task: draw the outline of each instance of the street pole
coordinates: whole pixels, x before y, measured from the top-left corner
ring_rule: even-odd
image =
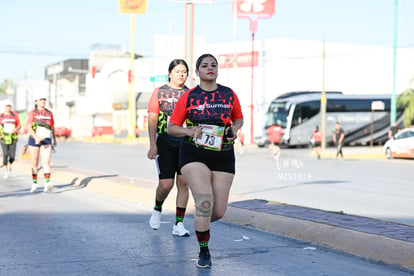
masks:
[[[129,124],[128,135],[129,139],[133,140],[135,136],[136,120],[136,110],[135,106],[134,87],[134,52],[135,54],[134,47],[134,41],[135,23],[135,19],[134,14],[131,14],[130,19],[130,68],[128,73],[129,89],[129,98],[128,102],[129,116]]]
[[[144,14],[146,10],[147,0],[135,1],[123,0],[119,0],[119,7],[121,13],[127,13],[131,14],[130,17],[130,67],[128,73],[129,90],[128,101],[129,124],[128,127],[128,138],[132,140],[135,138],[136,120],[136,108],[134,88],[134,64],[135,54],[134,43],[135,23],[135,19],[134,14]]]
[[[371,122],[370,137],[370,147],[373,147],[373,141],[374,125],[374,109],[372,109],[371,114]]]
[[[251,65],[251,93],[250,116],[251,114],[250,122],[250,143],[253,144],[254,142],[254,89],[254,72],[255,60],[254,43],[255,33],[258,28],[258,19],[267,19],[271,17],[274,13],[274,0],[270,0],[262,1],[260,2],[267,2],[262,6],[261,4],[257,5],[262,8],[257,10],[255,1],[240,1],[234,0],[233,5],[235,15],[241,18],[247,18],[249,21],[249,27],[252,34],[252,42]],[[247,14],[254,14],[257,15],[253,18]],[[257,59],[257,65],[259,65],[259,61]]]
[[[252,43],[251,62],[251,123],[250,136],[251,140],[250,143],[253,144],[254,142],[254,98],[254,42],[255,34],[253,29],[252,32]]]
[[[185,4],[185,58],[189,68],[188,77],[189,75],[189,86],[191,89],[194,85],[193,74],[193,47],[194,25],[194,4],[191,2]]]
[[[390,126],[392,126],[393,122],[396,121],[396,63],[397,55],[398,27],[398,0],[394,0],[394,33],[393,54],[393,89],[391,99],[391,107]]]
[[[322,82],[321,101],[320,105],[321,117],[321,131],[322,133],[321,148],[323,151],[326,147],[326,103],[327,103],[325,87],[325,64],[326,60],[325,43],[325,38],[323,38],[322,62]]]
[[[236,76],[237,72],[237,32],[237,19],[238,15],[237,10],[237,1],[239,0],[233,0],[233,35],[234,51],[233,62],[233,66],[234,76]]]

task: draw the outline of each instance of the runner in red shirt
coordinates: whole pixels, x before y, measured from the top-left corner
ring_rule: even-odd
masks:
[[[314,131],[313,132],[312,137],[313,139],[313,143],[314,151],[318,159],[320,159],[320,153],[322,137],[322,132],[320,131],[318,126],[316,126]]]
[[[283,133],[283,131],[282,127],[277,125],[278,124],[274,124],[266,129],[266,132],[268,136],[268,138],[270,142],[270,148],[269,146],[272,158],[273,157],[277,157],[280,150],[279,144],[280,146],[281,137]]]
[[[3,162],[4,174],[3,178],[6,179],[11,176],[12,170],[12,165],[15,160],[16,148],[17,146],[18,136],[21,126],[20,120],[16,111],[12,111],[12,105],[11,101],[7,100],[5,104],[4,111],[0,116],[0,136],[1,146],[3,154]]]
[[[53,113],[45,107],[46,105],[46,96],[42,96],[37,96],[34,109],[29,112],[26,126],[30,135],[28,142],[32,161],[32,178],[33,182],[31,190],[32,194],[37,189],[38,185],[37,180],[38,166],[40,154],[41,152],[42,165],[45,181],[44,192],[49,192],[54,188],[50,180],[50,162],[52,149],[52,145],[56,146],[57,142],[55,133]]]
[[[220,219],[227,209],[228,199],[235,172],[234,141],[237,137],[237,131],[243,126],[243,115],[238,97],[232,89],[216,83],[218,72],[218,63],[216,58],[210,54],[204,54],[197,59],[196,66],[196,72],[200,79],[200,85],[186,92],[178,101],[170,120],[167,130],[169,134],[179,137],[185,137],[180,154],[180,163],[181,171],[189,186],[193,196],[195,205],[195,214],[194,218],[195,228],[200,250],[197,266],[201,268],[211,268],[211,259],[209,249],[210,230],[211,222]],[[186,122],[187,127],[182,126]]]
[[[245,143],[244,145],[245,133],[241,130],[243,129],[239,129],[238,134],[237,134],[239,139],[240,145],[240,152],[239,150],[240,155],[244,155],[244,153]]]
[[[189,190],[181,173],[179,166],[179,150],[184,138],[178,138],[167,134],[167,124],[179,98],[189,89],[185,85],[188,74],[188,65],[183,59],[174,59],[170,64],[168,69],[169,77],[169,83],[155,89],[150,98],[148,109],[148,131],[150,146],[147,156],[150,160],[155,160],[157,165],[159,182],[155,195],[155,204],[149,221],[150,227],[156,230],[160,227],[160,222],[162,210],[162,206],[169,193],[173,187],[175,182],[177,187],[176,210],[176,217],[172,232],[173,235],[184,237],[191,234],[185,227],[183,222],[189,197]]]

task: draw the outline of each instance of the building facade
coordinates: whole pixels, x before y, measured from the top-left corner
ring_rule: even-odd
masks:
[[[239,96],[245,118],[244,130],[247,144],[253,140],[254,133],[261,133],[263,129],[264,113],[270,101],[280,94],[291,91],[316,91],[320,90],[341,91],[347,94],[390,94],[393,90],[393,49],[389,48],[335,43],[329,42],[296,40],[278,38],[263,40],[208,44],[204,37],[195,37],[194,42],[194,62],[201,54],[210,53],[219,59],[219,83],[231,87]],[[122,47],[99,45],[93,45],[89,59],[68,60],[47,66],[45,78],[48,85],[50,106],[56,115],[56,126],[69,126],[73,130],[72,135],[78,137],[91,136],[97,127],[108,130],[110,135],[123,137],[131,123],[136,124],[144,135],[147,128],[147,107],[149,97],[153,90],[167,81],[169,64],[172,59],[184,57],[184,38],[180,36],[166,36],[156,35],[154,39],[154,54],[150,57],[135,55],[133,75],[132,77],[136,110],[136,122],[131,122],[128,115],[130,68],[129,54]],[[397,49],[397,72],[395,82],[397,94],[405,90],[414,76],[414,49]],[[17,88],[16,105],[21,111],[30,106],[32,92],[25,88]],[[198,80],[194,78],[193,83],[197,86]]]

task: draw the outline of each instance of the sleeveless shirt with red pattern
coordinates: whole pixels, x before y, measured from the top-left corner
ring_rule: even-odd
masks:
[[[33,123],[37,124],[35,125],[48,126],[49,130],[53,125],[54,127],[54,122],[53,113],[47,109],[40,110],[36,108],[36,109],[31,110],[28,115],[27,123],[31,128]]]
[[[20,127],[20,120],[18,115],[17,112],[13,111],[12,110],[10,114],[6,114],[4,113],[0,114],[0,123],[3,127],[5,123],[9,123],[14,124],[16,128]]]
[[[198,86],[184,93],[177,103],[174,111],[170,119],[171,122],[177,125],[182,125],[185,121],[189,127],[199,124],[209,124],[221,126],[230,126],[233,120],[243,119],[243,116],[239,100],[235,92],[229,87],[218,85],[218,88],[214,91],[204,91]]]
[[[157,113],[159,114],[158,118],[157,133],[160,134],[166,134],[167,125],[169,118],[172,114],[178,100],[188,89],[187,86],[181,89],[177,89],[173,88],[166,84],[155,89],[152,94],[149,103],[148,108],[148,112]]]

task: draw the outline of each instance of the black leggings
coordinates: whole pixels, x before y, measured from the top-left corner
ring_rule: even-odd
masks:
[[[11,164],[13,163],[15,159],[16,149],[17,143],[9,144],[9,145],[1,143],[2,150],[3,154],[3,166],[7,166],[9,162]]]

